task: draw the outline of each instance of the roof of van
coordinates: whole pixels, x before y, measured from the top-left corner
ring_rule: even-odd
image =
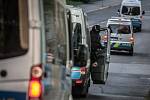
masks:
[[[127,25],[131,25],[131,20],[129,18],[121,17],[113,17],[109,19],[108,20],[107,24],[118,24]]]
[[[82,9],[83,8],[75,7],[70,5],[66,5],[66,9],[67,7],[70,11],[72,15],[72,21],[75,22],[81,22],[82,17],[81,19],[81,17],[84,13]]]
[[[141,5],[141,1],[139,0],[123,0],[122,3],[122,5],[131,6],[140,6]]]
[[[71,10],[75,10],[82,11],[82,8],[78,7],[74,7],[73,5],[66,5],[66,9],[67,8]]]

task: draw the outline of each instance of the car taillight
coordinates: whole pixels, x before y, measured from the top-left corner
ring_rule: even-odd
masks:
[[[86,74],[87,70],[87,68],[85,67],[81,67],[80,70],[81,75],[82,74]]]
[[[41,100],[42,92],[42,85],[41,81],[43,72],[42,70],[42,66],[40,65],[36,65],[38,66],[33,66],[31,69],[31,73],[29,74],[31,74],[29,83],[29,87],[28,94],[29,100]]]
[[[129,39],[131,43],[134,43],[134,38],[133,37],[129,37],[131,38]]]
[[[31,80],[29,84],[29,98],[36,98],[40,98],[42,90],[41,83],[37,80]],[[33,99],[29,99],[31,100]]]
[[[141,22],[143,20],[143,16],[140,16]]]
[[[81,84],[83,81],[84,80],[76,80],[76,84]]]

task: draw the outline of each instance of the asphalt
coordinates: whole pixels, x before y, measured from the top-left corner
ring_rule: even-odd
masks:
[[[122,0],[100,0],[98,1],[92,2],[88,4],[81,4],[77,6],[80,7],[88,14],[99,10],[100,10],[108,8],[114,6],[120,5]]]
[[[135,37],[134,56],[130,56],[125,53],[113,53],[111,56],[111,61],[109,70],[109,74],[107,82],[105,85],[99,85],[91,84],[91,86],[89,90],[89,94],[87,98],[78,98],[73,100],[150,100],[150,51],[150,44],[149,46],[150,41],[149,36],[150,38],[150,5],[149,0],[143,0],[143,8],[146,12],[143,22],[142,32],[139,32],[135,33]],[[98,10],[88,13],[89,24],[92,25],[98,23],[104,22],[105,25],[107,20],[107,19],[111,17],[116,15],[116,12],[119,7],[119,4],[118,6],[114,6],[110,8],[107,8],[102,10]]]

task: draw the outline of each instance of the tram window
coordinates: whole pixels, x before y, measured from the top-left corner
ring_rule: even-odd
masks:
[[[28,48],[28,30],[27,7],[27,1],[25,0],[0,0],[0,59],[8,58],[18,56],[20,56],[26,53]]]
[[[67,44],[66,37],[65,16],[65,12],[64,12],[65,10],[62,5],[58,2],[55,4],[54,4],[48,0],[44,0],[44,17],[45,23],[44,21],[45,26],[46,40],[46,45],[47,43],[46,49],[47,47],[47,53],[51,53],[54,57],[54,62],[52,63],[59,64],[57,63],[61,64],[66,65],[66,58],[67,53],[66,53],[67,51],[66,46],[67,48],[66,42]],[[55,9],[54,9],[57,4],[57,10],[55,11]],[[56,14],[54,14],[54,12],[58,13]]]
[[[132,15],[133,16],[140,15],[140,7],[136,7],[128,6],[123,6],[122,11],[123,14],[126,15]]]
[[[76,23],[76,25],[74,29],[73,39],[73,43],[74,49],[78,49],[79,44],[82,42],[82,38],[81,25],[80,23]]]

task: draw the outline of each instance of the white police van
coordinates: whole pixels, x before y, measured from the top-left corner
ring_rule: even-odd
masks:
[[[121,4],[121,6],[119,12],[120,16],[123,17],[127,17],[131,18],[133,25],[134,30],[142,31],[141,30],[142,26],[142,22],[143,16],[145,13],[146,12],[142,11],[142,7],[141,2],[140,0],[123,0]]]
[[[134,49],[134,37],[132,24],[131,20],[127,18],[117,17],[113,17],[109,19],[108,18],[107,27],[109,27],[111,31],[111,51],[117,50],[118,51],[128,51],[130,55],[133,55]]]
[[[0,100],[72,100],[71,93],[71,82],[69,70],[70,61],[69,57],[68,34],[66,26],[65,3],[63,0],[0,0]]]

